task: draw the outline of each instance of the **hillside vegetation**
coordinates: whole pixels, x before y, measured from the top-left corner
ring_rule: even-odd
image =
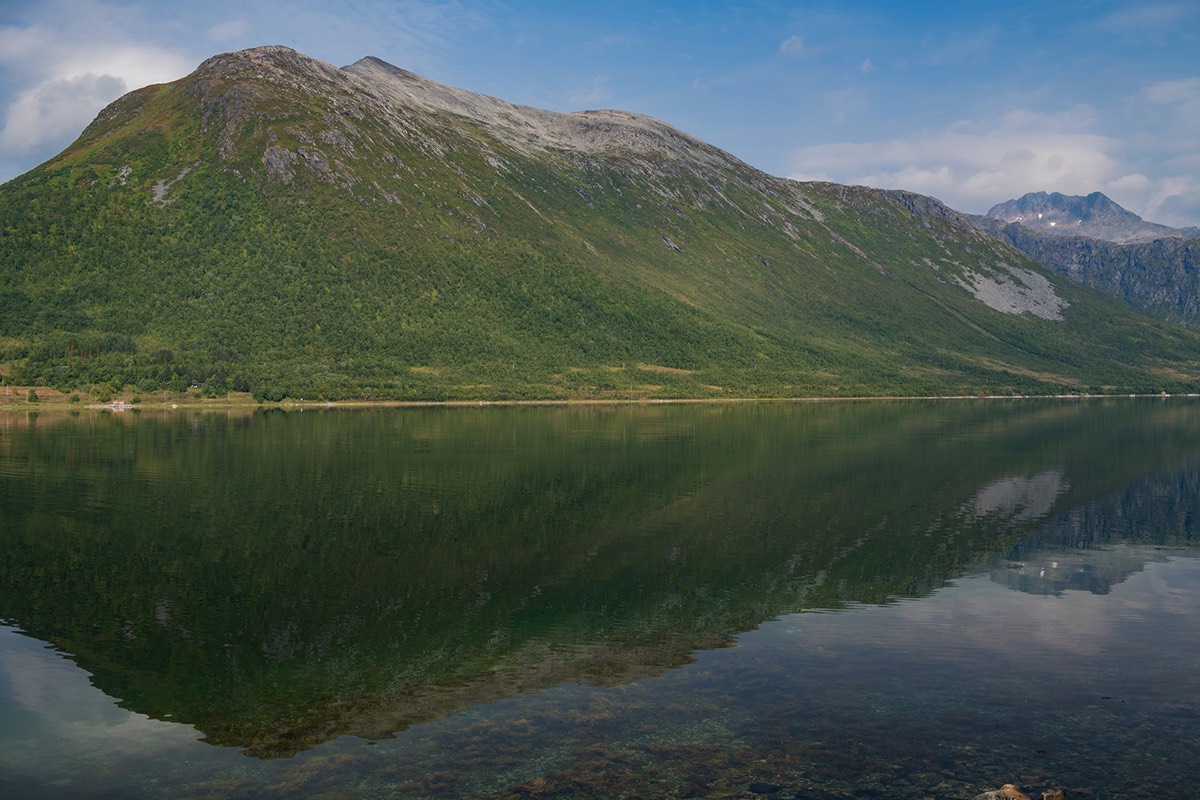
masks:
[[[283,48],[269,47],[214,57],[181,81],[134,91],[108,107],[66,152],[0,188],[0,357],[9,383],[66,389],[252,391],[260,398],[491,399],[1194,391],[1200,374],[1200,337],[1148,318],[1050,272],[930,200],[911,194],[775,179],[654,119],[614,111],[553,114],[442,86],[370,58],[340,70]]]

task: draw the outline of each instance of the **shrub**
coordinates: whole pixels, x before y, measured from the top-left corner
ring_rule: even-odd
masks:
[[[277,387],[265,386],[260,386],[255,389],[253,393],[254,399],[258,402],[281,402],[287,395],[285,391]]]

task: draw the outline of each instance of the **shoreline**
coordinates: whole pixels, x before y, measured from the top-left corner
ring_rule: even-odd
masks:
[[[103,403],[70,402],[66,397],[50,397],[31,402],[21,398],[12,398],[15,402],[0,402],[0,413],[81,412],[120,413],[148,411],[239,411],[259,409],[317,410],[389,408],[545,407],[600,406],[703,405],[766,403],[908,402],[953,401],[1136,399],[1198,398],[1200,393],[1112,394],[1068,393],[1046,395],[840,396],[712,398],[574,398],[531,400],[429,400],[425,401],[363,400],[258,402],[249,397],[197,398],[178,398],[170,401],[138,402],[119,400]]]

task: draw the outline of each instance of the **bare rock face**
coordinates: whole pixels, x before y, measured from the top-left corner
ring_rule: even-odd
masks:
[[[1173,237],[1120,244],[1095,238],[1049,234],[1020,222],[1007,223],[983,217],[968,217],[970,221],[982,230],[1011,245],[1055,272],[1092,288],[1121,299],[1133,307],[1187,327],[1195,327],[1200,321],[1200,239]]]
[[[981,264],[973,269],[960,264],[930,265],[939,270],[945,269],[946,279],[969,291],[976,299],[993,309],[1008,314],[1026,314],[1052,321],[1062,321],[1067,302],[1060,297],[1052,283],[1043,276],[1027,269],[1000,262],[992,264]],[[969,218],[946,206],[936,199],[901,190],[884,190],[881,195],[909,211],[928,228],[933,228],[936,221],[954,226],[969,226],[973,223]]]
[[[486,147],[489,139],[522,154],[627,156],[634,162],[654,157],[656,169],[672,163],[696,173],[730,169],[758,174],[754,170],[725,152],[651,117],[618,110],[595,110],[561,113],[509,103],[500,99],[442,84],[370,56],[341,69],[280,46],[266,46],[212,57],[201,64],[191,76],[207,125],[223,129],[220,152],[230,156],[247,128],[268,108],[286,101],[302,107],[315,101],[331,104],[320,130],[289,130],[301,142],[321,145],[330,176],[354,171],[336,167],[335,160],[351,161],[381,148],[384,140],[363,127],[384,128],[389,135],[419,141],[420,148],[441,156],[447,144],[428,134],[438,129],[438,120],[468,123],[481,134],[475,146]],[[293,159],[280,156],[278,143],[272,142],[273,151],[264,158],[274,175],[285,180]],[[321,163],[312,146],[306,155],[293,147],[291,151],[310,163]],[[492,166],[503,168],[503,159],[491,153]]]
[[[1098,192],[1086,197],[1070,197],[1059,194],[1034,193],[993,207],[986,216],[960,214],[933,199],[901,191],[887,191],[883,194],[924,220],[929,228],[935,221],[962,222],[1008,244],[1060,275],[1119,299],[1144,312],[1189,328],[1200,324],[1200,240],[1195,229],[1176,229],[1143,221]],[[1059,319],[1062,307],[1036,277],[1030,280],[1020,273],[1012,275],[964,275],[957,281],[991,307],[1016,313],[1032,313],[1047,319]]]
[[[648,151],[704,163],[728,165],[734,160],[729,155],[662,122],[646,116],[618,110],[591,110],[565,114],[519,105],[436,82],[372,57],[366,57],[342,70],[359,80],[362,87],[390,107],[419,107],[431,112],[449,114],[468,119],[493,132],[498,132],[517,149],[525,152],[559,149],[594,153],[630,151]]]

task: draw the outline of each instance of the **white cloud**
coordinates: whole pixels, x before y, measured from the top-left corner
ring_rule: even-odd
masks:
[[[1101,182],[1114,176],[1118,166],[1108,152],[1113,142],[1092,134],[1050,134],[1019,131],[973,132],[951,129],[921,134],[911,138],[874,142],[831,144],[802,148],[792,153],[792,178],[830,179],[885,188],[902,188],[936,196],[963,211],[983,211],[996,202],[1040,189],[1087,194]]]
[[[1151,220],[1174,225],[1196,224],[1188,209],[1200,208],[1200,188],[1191,174],[1148,175],[1123,160],[1124,142],[1088,131],[1097,116],[1091,108],[1082,105],[1053,115],[1015,108],[990,123],[956,123],[940,130],[926,131],[910,137],[876,141],[825,144],[800,148],[791,153],[789,176],[799,180],[827,180],[885,188],[901,188],[937,197],[952,207],[969,213],[982,213],[996,203],[1034,191],[1058,191],[1069,195],[1102,191],[1127,208]]]
[[[1131,173],[1122,176],[1108,183],[1108,186],[1111,190],[1121,192],[1135,192],[1139,193],[1144,192],[1151,188],[1153,184],[1151,180],[1145,175],[1138,173]]]
[[[1153,181],[1140,194],[1139,213],[1148,220],[1176,226],[1195,226],[1200,220],[1200,182],[1192,175],[1176,175]]]
[[[1181,79],[1157,82],[1147,87],[1135,97],[1131,106],[1134,117],[1143,121],[1141,135],[1132,143],[1137,150],[1158,161],[1160,174],[1137,195],[1143,205],[1142,215],[1155,221],[1180,226],[1200,224],[1200,132],[1200,75]]]
[[[68,48],[45,43],[41,49],[40,74],[33,78],[30,85],[13,98],[3,112],[3,126],[0,130],[0,148],[21,155],[37,151],[48,141],[63,146],[86,126],[104,106],[129,90],[153,83],[177,79],[192,69],[194,64],[172,52],[153,47],[96,44],[88,48]],[[40,31],[29,30],[11,37],[22,43],[37,42],[41,37]]]
[[[113,43],[84,48],[72,48],[71,53],[61,55],[53,70],[53,79],[68,80],[83,74],[111,75],[124,81],[131,89],[176,79],[190,72],[197,65],[194,60],[173,50],[153,46]]]
[[[179,78],[195,67],[196,61],[177,50],[145,43],[134,43],[132,38],[143,22],[136,8],[89,0],[50,0],[33,8],[24,23],[0,26],[0,65],[5,70],[4,95],[0,95],[0,144],[5,166],[47,157],[66,146],[105,106],[125,92],[152,83]]]
[[[68,79],[47,81],[21,93],[6,111],[4,127],[0,131],[0,149],[19,154],[30,154],[48,139],[57,140],[78,133],[100,108],[126,91],[128,85],[117,76],[86,74]]]
[[[798,35],[793,35],[780,44],[778,52],[787,55],[796,55],[802,53],[805,49],[804,39]]]
[[[8,65],[18,65],[31,59],[35,56],[44,48],[51,45],[53,41],[48,30],[35,26],[23,28],[12,26],[0,27],[0,63]]]
[[[1152,102],[1162,104],[1185,103],[1195,103],[1200,102],[1200,76],[1182,80],[1161,82],[1148,87],[1145,91],[1146,97]]]

